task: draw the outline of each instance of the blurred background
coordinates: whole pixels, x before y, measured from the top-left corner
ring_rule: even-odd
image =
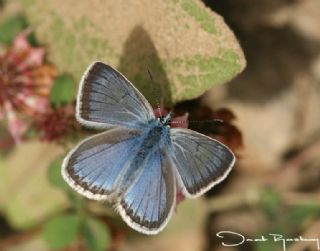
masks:
[[[0,5],[0,251],[34,250],[143,251],[173,250],[194,251],[275,251],[279,250],[300,251],[320,250],[315,241],[288,241],[284,249],[282,241],[274,241],[270,234],[278,234],[286,238],[320,238],[320,7],[319,0],[280,0],[276,1],[230,0],[176,0],[102,1],[48,0],[45,4],[40,0],[1,0]],[[87,200],[70,190],[60,176],[61,161],[67,152],[84,137],[96,133],[80,126],[74,118],[74,107],[78,82],[85,69],[94,60],[100,60],[117,68],[137,86],[152,104],[156,103],[151,92],[147,68],[151,69],[164,110],[173,110],[179,119],[198,120],[221,119],[224,123],[185,123],[189,127],[225,143],[236,153],[238,160],[229,177],[200,198],[193,200],[181,198],[174,214],[166,229],[157,236],[144,236],[130,229],[113,210],[111,206]],[[228,247],[221,243],[238,243],[243,240],[241,236],[252,239],[266,237],[268,241],[245,241],[240,245]],[[238,234],[226,234],[221,238],[223,231],[230,231]]]

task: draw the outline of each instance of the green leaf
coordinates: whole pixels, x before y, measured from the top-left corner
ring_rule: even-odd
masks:
[[[105,250],[110,246],[111,242],[111,237],[110,232],[106,225],[97,219],[91,217],[85,220],[85,224],[83,230],[83,236],[89,251],[101,251]]]
[[[69,200],[72,204],[74,207],[75,208],[79,209],[77,210],[82,210],[84,208],[85,204],[85,198],[70,188],[68,187],[67,193]]]
[[[63,158],[61,157],[60,157],[56,159],[49,165],[48,172],[48,179],[50,183],[51,184],[64,190],[69,190],[69,186],[66,183],[62,177],[61,172],[61,167]]]
[[[59,106],[70,102],[74,100],[75,98],[75,89],[74,82],[71,76],[69,75],[64,74],[57,77],[51,90],[50,97],[51,103],[56,106]]]
[[[281,244],[277,243],[276,243],[271,240],[267,240],[269,241],[261,242],[254,242],[255,249],[253,250],[258,251],[272,251],[281,250],[280,248],[279,250],[279,245]],[[269,238],[269,236],[266,237]],[[260,238],[259,236],[258,238]]]
[[[294,225],[298,225],[300,224],[307,219],[311,219],[313,218],[320,217],[320,204],[303,204],[299,205],[293,206],[288,214],[288,222],[289,222]]]
[[[0,42],[7,43],[5,44],[10,44],[18,33],[22,31],[27,27],[27,23],[25,18],[24,17],[19,15],[15,15],[8,18],[2,23],[0,25]]]
[[[65,192],[68,197],[70,202],[75,208],[82,209],[84,206],[84,197],[80,196],[80,195],[70,188],[70,186],[66,183],[61,174],[61,169],[63,158],[62,156],[57,158],[49,165],[48,172],[48,179],[51,185],[52,185],[59,188]]]
[[[80,219],[78,215],[72,214],[66,214],[64,215],[59,215],[48,221],[43,230],[42,235],[44,239],[48,244],[50,248],[55,249],[59,249],[64,248],[71,245],[76,239],[79,233]]]
[[[261,195],[261,205],[264,211],[268,217],[273,218],[274,218],[278,215],[280,206],[281,206],[281,201],[278,193],[270,189],[266,189],[268,190],[264,190]]]

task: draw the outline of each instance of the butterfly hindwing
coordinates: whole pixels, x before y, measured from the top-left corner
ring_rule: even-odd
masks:
[[[118,189],[119,181],[129,167],[130,162],[139,146],[140,138],[140,131],[121,128],[115,128],[88,138],[78,144],[67,156],[64,160],[62,167],[62,174],[64,178],[71,187],[81,194],[91,199],[102,200],[109,200],[115,193]]]
[[[133,124],[140,122],[144,122],[145,123],[154,117],[152,108],[148,102],[140,92],[120,73],[111,67],[101,62],[95,62],[89,66],[80,83],[77,100],[76,115],[79,122],[86,126],[103,129],[109,128],[115,126],[122,126],[129,127]]]
[[[202,194],[218,183],[222,181],[228,174],[230,172],[235,161],[235,157],[231,150],[221,143],[204,135],[188,129],[176,128],[172,128],[170,131],[172,146],[172,152],[170,152],[170,156],[175,165],[178,177],[182,186],[185,196],[190,197],[196,197]]]
[[[118,206],[119,212],[128,225],[140,232],[147,234],[156,234],[164,228],[168,221],[175,206],[176,190],[175,178],[171,160],[168,158],[166,150],[157,150],[148,156],[144,163],[141,173],[132,184],[121,196]]]

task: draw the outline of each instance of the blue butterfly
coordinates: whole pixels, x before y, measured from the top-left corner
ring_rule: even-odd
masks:
[[[169,128],[171,113],[164,117],[156,118],[151,106],[142,94],[120,73],[111,67],[101,62],[94,62],[88,68],[81,80],[77,97],[76,116],[78,121],[85,126],[97,129],[106,130],[79,143],[65,158],[62,165],[62,176],[69,185],[80,194],[90,199],[110,202],[114,203],[123,220],[135,230],[145,234],[157,234],[166,226],[175,208],[177,191],[181,191],[185,197],[195,198],[201,195],[218,183],[225,179],[235,162],[235,157],[231,150],[221,143],[204,135],[188,129],[176,128]]]

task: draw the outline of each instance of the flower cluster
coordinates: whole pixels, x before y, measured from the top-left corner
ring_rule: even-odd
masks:
[[[37,130],[41,139],[47,142],[57,141],[61,141],[65,135],[67,135],[77,128],[77,126],[74,114],[75,114],[75,108],[73,104],[69,104],[55,108],[50,108],[45,112],[35,117],[34,121],[35,127]]]
[[[16,142],[20,142],[22,136],[30,124],[30,120],[28,119],[45,112],[49,108],[48,96],[56,73],[55,68],[44,63],[45,50],[41,47],[33,47],[28,41],[29,29],[16,37],[13,42],[12,46],[0,54],[0,120],[6,119],[8,124],[9,131]]]

